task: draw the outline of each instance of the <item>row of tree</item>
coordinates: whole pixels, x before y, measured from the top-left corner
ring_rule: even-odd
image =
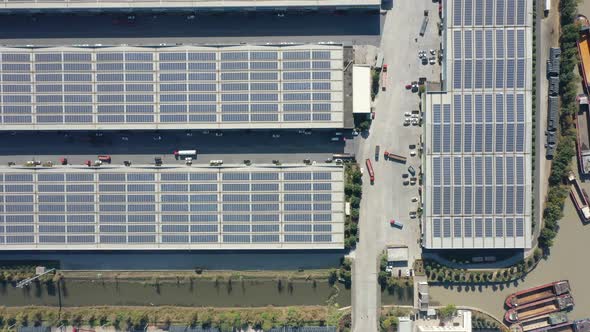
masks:
[[[576,44],[579,37],[580,26],[575,22],[577,4],[577,0],[560,0],[561,27],[562,33],[560,39],[561,52],[560,85],[561,106],[560,113],[560,138],[552,164],[549,180],[549,189],[543,216],[544,220],[544,226],[540,233],[539,240],[539,246],[544,249],[550,248],[558,230],[558,221],[562,218],[564,203],[568,195],[568,189],[562,184],[571,168],[571,161],[575,154],[576,133],[574,123],[574,117],[578,109],[576,98],[580,79],[576,71],[578,61]]]
[[[142,328],[149,325],[165,327],[172,325],[215,327],[223,331],[232,331],[236,328],[246,329],[250,327],[258,329],[268,330],[274,327],[291,326],[330,325],[337,326],[342,315],[336,308],[321,306],[312,306],[308,307],[299,307],[277,308],[273,307],[261,308],[226,309],[171,307],[96,307],[62,308],[60,313],[58,308],[48,307],[0,308],[0,329],[11,325],[26,326],[93,326],[109,325],[119,329]]]
[[[362,175],[357,164],[353,163],[347,163],[345,169],[346,176],[345,187],[345,192],[346,200],[351,204],[351,212],[349,216],[346,216],[345,223],[345,246],[347,250],[355,247],[358,240],[358,227],[359,211],[362,194]]]
[[[493,271],[475,271],[464,269],[456,269],[447,267],[433,261],[427,260],[424,261],[424,267],[425,273],[429,281],[433,282],[450,283],[476,284],[491,283],[503,283],[508,282],[522,278],[531,270],[542,257],[542,250],[537,249],[532,257],[522,261],[513,266]]]

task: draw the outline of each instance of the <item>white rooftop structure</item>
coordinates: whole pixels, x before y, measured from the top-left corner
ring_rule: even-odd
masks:
[[[118,10],[167,10],[171,11],[186,10],[265,10],[293,8],[309,10],[328,8],[352,9],[357,8],[380,8],[381,0],[0,0],[0,10],[11,11],[21,10],[32,11],[50,10],[61,11],[95,11]]]
[[[145,165],[132,167],[114,166],[88,167],[84,166],[26,167],[1,167],[0,172],[0,250],[167,250],[228,249],[342,249],[344,245],[344,198],[343,167],[329,165],[307,166],[295,165],[250,167],[241,165],[217,167],[203,166],[162,166]]]
[[[421,320],[414,322],[414,332],[472,332],[471,319],[472,318],[471,311],[467,310],[457,310],[457,315],[449,321],[445,321],[444,324],[440,324],[440,320]]]
[[[1,95],[0,130],[42,130],[235,129],[326,128],[342,128],[344,124],[343,97],[343,50],[341,45],[311,45],[261,46],[248,45],[221,47],[184,46],[168,47],[102,47],[0,48],[1,75],[0,79]]]
[[[364,113],[366,114],[371,112],[371,70],[370,66],[366,65],[353,65],[353,71],[352,75],[353,79],[353,113]]]
[[[387,258],[388,262],[408,262],[409,250],[407,246],[400,246],[398,247],[387,247]]]
[[[532,0],[449,0],[444,4],[447,26],[443,34],[443,45],[446,59],[443,70],[444,92],[430,91],[425,98],[426,119],[425,136],[425,193],[424,246],[429,249],[494,248],[531,248],[531,221],[532,171],[531,166],[532,130]]]
[[[412,329],[413,322],[411,321],[410,317],[399,317],[398,320],[398,332],[413,332]]]

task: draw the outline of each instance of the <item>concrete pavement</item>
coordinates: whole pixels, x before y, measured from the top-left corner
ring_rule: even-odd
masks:
[[[557,9],[559,5],[558,1],[553,0],[550,12],[548,16],[544,18],[544,2],[537,2],[537,8],[535,8],[537,13],[536,32],[536,74],[537,79],[536,90],[536,112],[535,116],[536,128],[535,154],[534,195],[534,216],[535,228],[533,232],[533,248],[536,247],[543,220],[543,210],[548,188],[548,179],[551,167],[551,161],[546,159],[546,150],[545,146],[546,140],[545,132],[546,132],[548,108],[548,81],[546,77],[546,61],[549,57],[549,48],[559,46],[559,13]],[[534,250],[529,250],[527,256],[532,254]]]
[[[419,0],[412,2],[395,2],[392,9],[388,12],[383,30],[381,47],[389,75],[386,91],[380,91],[374,103],[376,114],[369,136],[365,138],[356,138],[363,141],[358,145],[357,158],[361,164],[368,158],[372,160],[376,180],[373,186],[365,177],[360,216],[360,241],[354,253],[353,282],[353,332],[373,332],[379,329],[380,290],[377,280],[379,255],[387,244],[397,244],[408,245],[410,252],[410,263],[420,255],[419,233],[419,219],[409,219],[409,212],[417,208],[417,204],[410,201],[410,197],[419,195],[417,186],[404,186],[402,175],[411,164],[418,171],[419,157],[409,157],[409,145],[418,143],[422,129],[418,127],[403,127],[404,113],[418,108],[419,99],[417,95],[405,89],[405,84],[423,77],[433,80],[438,80],[440,70],[438,65],[422,65],[418,57],[418,50],[436,49],[440,43],[437,31],[437,4],[427,0]],[[382,155],[385,150],[408,157],[408,164],[401,164],[384,160]],[[420,37],[419,32],[425,8],[430,10],[431,19],[425,37]],[[391,218],[402,221],[404,225],[403,229],[393,228],[388,224]],[[375,146],[380,144],[380,154],[379,161],[375,161]]]

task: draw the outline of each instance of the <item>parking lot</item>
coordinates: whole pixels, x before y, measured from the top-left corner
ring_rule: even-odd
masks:
[[[268,164],[277,159],[282,163],[302,163],[304,159],[317,162],[323,162],[332,158],[332,154],[344,152],[346,141],[352,138],[351,132],[340,131],[338,137],[335,131],[315,131],[308,135],[294,131],[275,132],[265,131],[224,131],[222,136],[218,136],[212,131],[163,131],[161,132],[102,132],[98,134],[85,132],[15,132],[2,134],[1,138],[3,143],[0,147],[0,164],[5,165],[10,162],[20,165],[30,160],[58,162],[59,158],[67,158],[70,164],[82,164],[87,160],[95,160],[98,155],[111,155],[113,164],[121,164],[127,160],[135,164],[154,164],[154,157],[161,157],[164,164],[183,164],[184,160],[177,160],[172,153],[177,150],[197,150],[197,157],[192,159],[194,164],[208,164],[210,160],[223,160],[224,164],[240,164],[249,159],[254,164]]]
[[[407,245],[409,250],[409,265],[421,255],[420,238],[420,222],[418,218],[411,219],[409,213],[417,210],[418,204],[410,199],[418,196],[418,185],[404,185],[405,178],[401,176],[408,173],[408,167],[412,166],[418,174],[421,161],[418,153],[414,158],[410,156],[410,145],[418,145],[423,129],[419,126],[404,126],[405,114],[419,109],[419,94],[406,89],[406,85],[424,76],[430,81],[440,81],[440,65],[423,64],[419,56],[420,51],[425,51],[429,59],[431,49],[437,50],[440,42],[437,26],[438,20],[438,4],[428,0],[415,2],[397,2],[389,12],[383,29],[381,47],[388,70],[387,90],[379,92],[374,103],[375,115],[370,134],[359,146],[357,160],[372,159],[376,182],[372,185],[365,179],[361,209],[360,242],[355,253],[355,262],[353,278],[353,317],[354,331],[377,331],[377,309],[380,305],[380,292],[377,283],[378,257],[386,245]],[[385,150],[408,158],[406,163],[384,160],[382,155]],[[429,10],[430,19],[424,37],[419,35],[425,9]],[[404,227],[393,227],[389,224],[391,219],[402,222]],[[376,145],[380,146],[380,161],[374,161]]]

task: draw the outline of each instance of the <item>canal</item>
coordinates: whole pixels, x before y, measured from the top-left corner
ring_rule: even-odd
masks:
[[[233,280],[230,284],[228,281],[198,280],[191,281],[154,283],[150,282],[138,282],[87,280],[65,280],[59,290],[52,284],[48,285],[43,283],[34,284],[24,289],[15,288],[13,284],[3,283],[0,287],[0,295],[2,306],[16,306],[39,305],[58,306],[60,298],[63,306],[125,305],[150,306],[170,305],[185,306],[242,307],[309,305],[324,305],[330,302],[337,303],[341,306],[349,306],[351,301],[350,290],[339,284],[335,287],[329,285],[327,281],[318,281],[294,280],[290,282],[282,280],[280,284],[277,280]]]
[[[504,316],[504,299],[513,292],[558,280],[569,279],[575,302],[575,309],[568,315],[570,319],[580,319],[590,317],[590,283],[588,277],[590,273],[590,263],[583,258],[590,252],[590,225],[582,225],[569,197],[565,203],[564,216],[560,222],[560,229],[556,238],[549,257],[546,261],[542,260],[536,268],[524,280],[513,283],[505,287],[486,287],[471,289],[467,289],[460,287],[447,287],[440,286],[430,287],[431,303],[464,305],[480,308],[500,318]],[[590,190],[590,183],[581,184],[586,190]]]

